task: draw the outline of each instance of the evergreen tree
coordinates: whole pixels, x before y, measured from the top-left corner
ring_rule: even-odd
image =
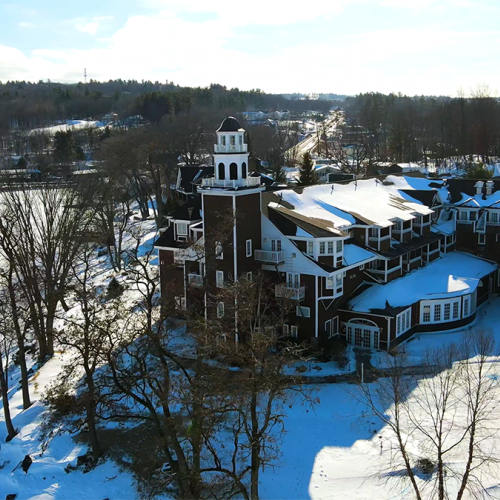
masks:
[[[314,164],[310,153],[306,152],[303,156],[300,168],[299,183],[300,186],[308,186],[316,184],[318,182],[318,178],[316,173],[314,169]]]

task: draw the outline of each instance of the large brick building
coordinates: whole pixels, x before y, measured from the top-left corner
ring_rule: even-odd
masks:
[[[437,331],[456,328],[474,321],[477,306],[497,290],[497,264],[500,260],[496,228],[500,227],[493,183],[471,185],[477,192],[467,195],[453,181],[432,181],[427,179],[389,176],[383,181],[373,179],[292,189],[270,190],[263,186],[260,178],[248,175],[248,154],[243,131],[235,119],[230,117],[224,120],[216,135],[213,176],[203,178],[195,196],[168,218],[170,223],[155,244],[159,251],[163,294],[174,299],[178,309],[202,307],[208,315],[226,315],[225,303],[216,300],[217,290],[244,276],[249,279],[257,272],[268,274],[277,299],[293,300],[294,306],[284,327],[284,333],[313,343],[323,336],[344,335],[349,343],[367,348],[386,349],[418,331]],[[477,244],[471,244],[472,233]]]

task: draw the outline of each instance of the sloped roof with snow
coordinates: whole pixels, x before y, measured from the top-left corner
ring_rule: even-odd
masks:
[[[481,278],[496,270],[497,265],[471,255],[459,252],[452,252],[431,263],[385,285],[373,285],[348,303],[348,307],[354,311],[367,312],[407,306],[423,300],[451,298],[472,293],[477,287]]]
[[[324,221],[328,221],[337,229],[344,229],[361,222],[366,224],[384,227],[392,225],[392,219],[410,220],[414,218],[413,214],[417,213],[425,215],[434,212],[421,203],[407,195],[402,194],[395,185],[385,185],[375,179],[353,181],[348,184],[318,185],[292,190],[286,190],[275,192],[286,202],[293,207],[292,211],[300,215]]]

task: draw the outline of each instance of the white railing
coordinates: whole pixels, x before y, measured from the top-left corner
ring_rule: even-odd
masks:
[[[230,180],[225,179],[225,180],[216,179],[215,177],[202,179],[202,187],[206,188],[209,187],[221,187],[225,188],[248,187],[257,187],[261,185],[261,180],[260,176],[258,177],[248,177],[244,179]]]
[[[286,284],[279,284],[275,286],[275,294],[277,298],[287,298],[293,300],[297,300],[302,301],[305,297],[305,287],[303,286],[295,288],[296,287],[287,287]]]
[[[214,147],[215,153],[246,153],[247,151],[247,144],[235,145],[219,145],[215,144]]]
[[[285,260],[285,251],[275,251],[255,250],[254,254],[256,261],[264,263],[277,264],[283,263]]]
[[[203,276],[200,275],[195,273],[189,273],[188,276],[188,283],[189,285],[198,286],[203,286]]]

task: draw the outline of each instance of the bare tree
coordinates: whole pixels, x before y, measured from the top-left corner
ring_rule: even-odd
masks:
[[[65,305],[64,297],[73,263],[84,240],[88,238],[88,232],[91,225],[95,190],[93,184],[77,189],[72,187],[52,186],[45,186],[36,190],[24,189],[16,191],[10,190],[3,193],[2,214],[0,222],[0,232],[3,243],[4,255],[11,263],[30,310],[31,322],[39,345],[39,357],[42,361],[47,355],[52,355],[54,347],[53,337],[54,319],[59,304]]]
[[[484,492],[484,478],[488,473],[497,474],[499,462],[487,447],[485,443],[499,432],[493,424],[494,403],[498,395],[498,383],[493,375],[494,366],[490,357],[496,354],[495,343],[490,332],[471,332],[459,343],[428,351],[424,363],[429,374],[423,378],[411,374],[403,357],[395,356],[389,371],[389,376],[378,380],[375,384],[365,384],[361,386],[362,400],[373,414],[389,429],[397,444],[397,453],[390,460],[387,466],[387,477],[398,477],[403,480],[409,480],[417,499],[426,498],[428,494],[440,500],[448,499],[456,491],[456,498],[461,499],[467,490],[473,497],[480,497]],[[464,468],[458,467],[451,457],[458,455],[467,457]],[[419,479],[420,473],[424,474],[428,480]],[[397,474],[402,466],[405,474]]]

